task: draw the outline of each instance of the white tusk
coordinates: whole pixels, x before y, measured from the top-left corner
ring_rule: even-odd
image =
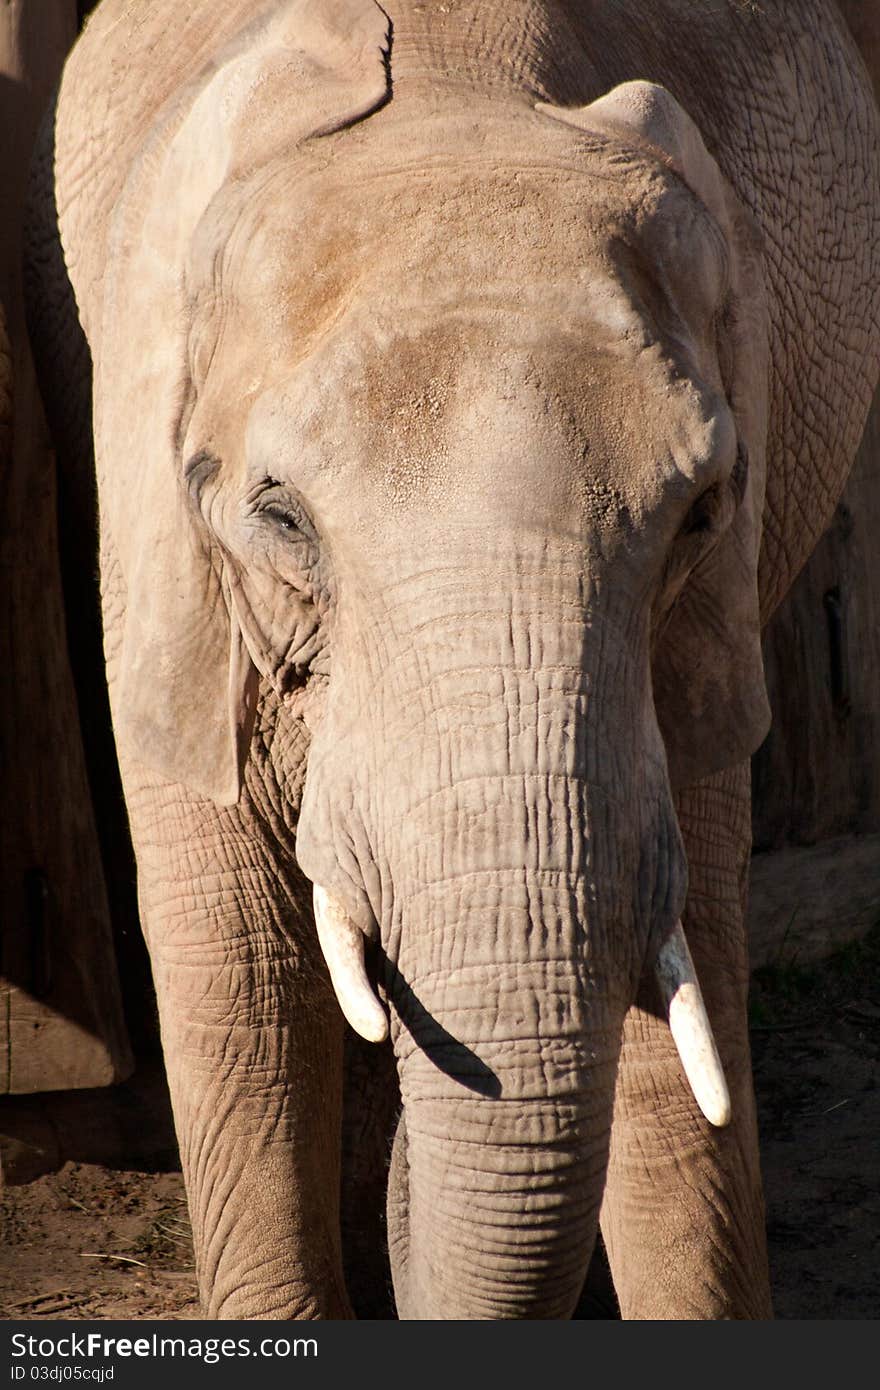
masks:
[[[315,883],[313,891],[314,912],[318,937],[338,1002],[344,1015],[354,1030],[367,1041],[382,1042],[388,1035],[388,1019],[368,979],[364,963],[364,935],[336,901],[319,885]]]
[[[667,1012],[669,1024],[685,1073],[699,1107],[709,1122],[718,1127],[727,1126],[731,1117],[730,1097],[682,925],[680,919],[659,951],[655,966],[656,974]]]

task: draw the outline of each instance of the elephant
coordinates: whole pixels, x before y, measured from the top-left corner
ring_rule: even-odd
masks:
[[[748,955],[743,913],[750,845],[749,759],[769,728],[760,633],[828,522],[858,444],[880,365],[877,111],[847,28],[827,0],[639,4],[632,0],[260,0],[102,2],[69,57],[37,170],[29,251],[32,329],[58,428],[92,408],[107,679],[205,1314],[223,1318],[348,1318],[353,1312],[340,1230],[342,1119],[373,1087],[390,1122],[378,1145],[396,1315],[402,1319],[569,1319],[601,1229],[623,1318],[699,1319],[772,1317],[747,1019]],[[346,1090],[344,1058],[358,1048],[358,1084]]]

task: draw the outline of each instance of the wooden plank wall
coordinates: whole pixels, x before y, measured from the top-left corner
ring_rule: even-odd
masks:
[[[0,300],[5,305],[13,365],[12,431],[0,477],[0,1092],[25,1092],[106,1085],[129,1073],[132,1062],[121,1006],[108,904],[79,729],[79,715],[68,659],[58,560],[54,464],[25,332],[20,269],[21,221],[27,168],[35,132],[77,28],[74,0],[5,0],[0,7]]]

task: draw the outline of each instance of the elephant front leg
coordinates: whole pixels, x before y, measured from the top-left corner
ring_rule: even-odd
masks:
[[[751,838],[749,769],[747,764],[679,794],[677,807],[689,861],[689,894],[684,923],[731,1093],[732,1121],[725,1129],[714,1129],[697,1110],[659,1004],[647,986],[639,1006],[630,1010],[624,1029],[602,1227],[623,1317],[649,1319],[763,1319],[772,1318],[755,1107],[747,1025],[748,968],[744,921],[745,891]]]
[[[206,1316],[226,1318],[342,1318],[351,1316],[342,1273],[339,1228],[339,1172],[343,1022],[329,988],[308,912],[298,910],[270,857],[253,837],[234,828],[239,813],[191,806],[184,819],[187,834],[168,843],[172,823],[181,829],[176,812],[153,820],[149,836],[136,814],[140,891],[157,995],[164,1053],[193,1230],[200,1295]]]

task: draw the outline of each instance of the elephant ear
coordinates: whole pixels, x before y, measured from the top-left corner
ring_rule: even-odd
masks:
[[[561,109],[541,104],[541,111],[590,132],[645,149],[678,175],[708,210],[725,239],[729,269],[728,294],[715,315],[717,357],[724,388],[749,465],[745,494],[731,527],[683,587],[657,639],[653,657],[654,698],[673,785],[688,785],[750,756],[764,739],[771,720],[763,669],[757,577],[766,471],[769,339],[760,232],[713,160],[695,123],[666,89],[648,82],[628,82],[583,108]]]
[[[195,400],[188,370],[185,266],[192,238],[211,201],[229,183],[275,158],[293,156],[303,141],[341,128],[371,113],[387,100],[388,19],[372,0],[287,0],[250,27],[161,114],[141,151],[113,213],[95,358],[95,437],[103,533],[124,608],[121,645],[108,650],[112,679],[114,724],[120,750],[162,776],[225,805],[239,797],[256,704],[258,678],[236,615],[235,571],[187,492],[182,440]]]

